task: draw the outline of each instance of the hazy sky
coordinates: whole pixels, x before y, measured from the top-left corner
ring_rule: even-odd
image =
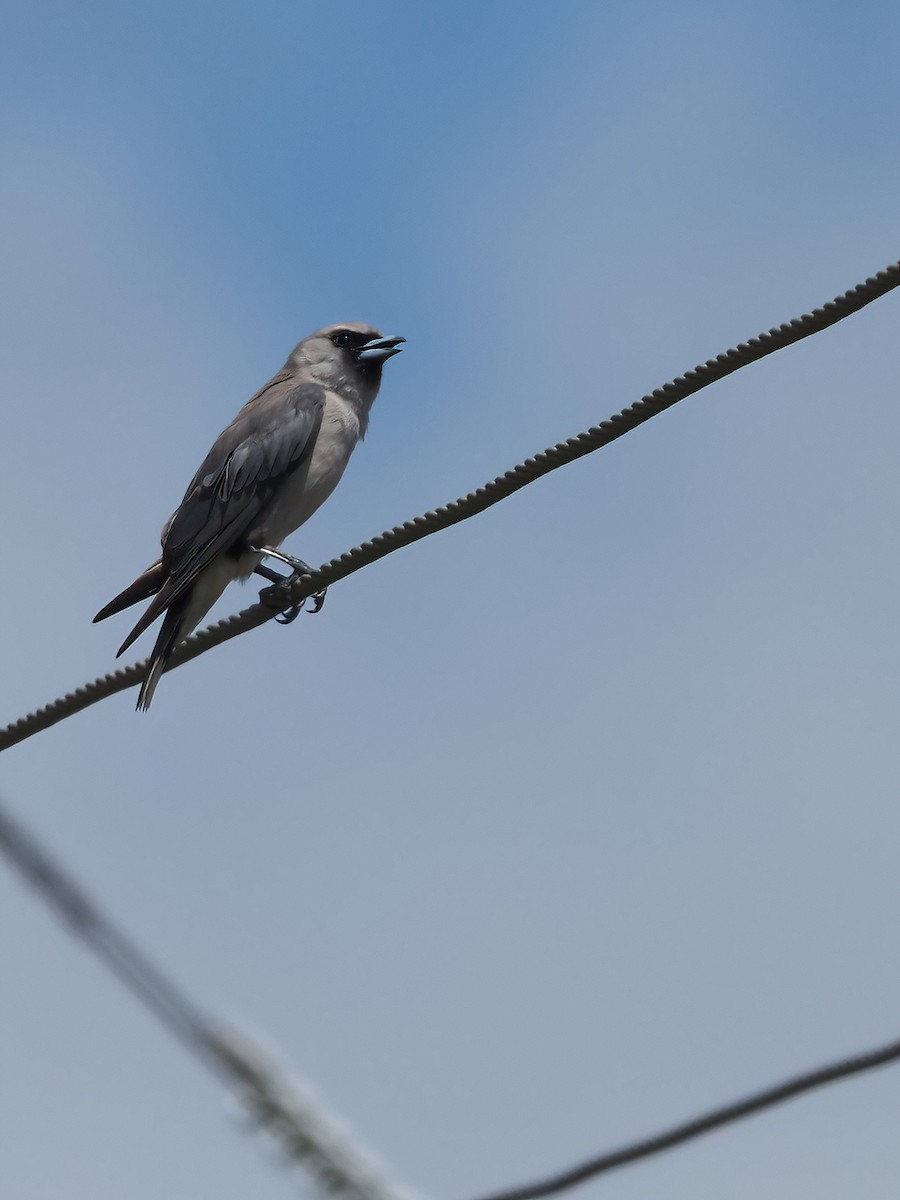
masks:
[[[434,1200],[456,1200],[548,1172],[820,1061],[900,1034],[900,965],[889,934],[898,912],[898,356],[899,297],[891,296],[836,328],[740,373],[475,520],[395,555],[333,588],[321,615],[253,632],[164,678],[149,716],[135,715],[133,691],[108,700],[3,755],[0,793],[199,1003],[257,1037],[326,1098],[405,1182]],[[36,3],[8,5],[0,54],[0,385],[4,399],[0,483],[9,546],[0,625],[0,724],[111,668],[131,615],[92,627],[91,615],[155,556],[159,530],[215,436],[306,332],[332,320],[366,320],[409,341],[388,367],[369,433],[336,495],[288,547],[316,564],[598,421],[706,357],[824,301],[898,257],[899,10],[887,4],[439,3]],[[274,1152],[240,1130],[225,1094],[3,868],[0,872],[0,1192],[11,1200],[288,1200],[298,1188]],[[845,1084],[583,1189],[585,1198],[881,1197],[897,1191],[899,1070]],[[232,588],[221,611],[252,603],[255,588]]]

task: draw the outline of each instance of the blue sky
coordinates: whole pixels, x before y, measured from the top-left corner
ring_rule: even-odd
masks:
[[[896,297],[744,372],[473,521],[400,553],[333,588],[322,615],[250,634],[165,678],[148,718],[133,714],[133,692],[110,700],[3,755],[0,791],[201,1004],[253,1033],[320,1091],[406,1183],[431,1197],[461,1197],[538,1175],[831,1056],[896,1036],[900,974],[885,935],[897,906],[897,434]],[[529,454],[596,422],[704,358],[829,298],[897,257],[898,14],[888,5],[646,4],[121,5],[11,6],[0,51],[0,334],[5,423],[0,470],[9,541],[0,646],[4,722],[109,668],[129,621],[91,626],[92,613],[153,558],[160,529],[215,435],[304,333],[331,320],[362,319],[406,336],[341,489],[288,547],[314,563],[475,486]],[[290,1197],[297,1182],[235,1122],[224,1095],[6,872],[0,874],[3,1190],[18,1198]],[[583,1196],[883,1196],[900,1168],[894,1125],[900,1077],[890,1072],[845,1085],[583,1190]],[[221,611],[243,608],[255,591],[233,588]]]

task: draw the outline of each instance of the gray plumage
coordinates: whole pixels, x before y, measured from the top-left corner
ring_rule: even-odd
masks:
[[[199,623],[232,579],[246,579],[261,562],[263,548],[273,549],[313,514],[338,484],[355,445],[365,436],[370,410],[380,388],[382,364],[398,351],[403,338],[386,338],[367,324],[351,323],[326,327],[297,344],[282,370],[251,398],[214,444],[187,489],[181,504],[162,530],[162,557],[94,617],[97,622],[139,601],[155,597],[120,648],[121,655],[161,614],[165,614],[138,700],[138,709],[148,709],[158,681],[176,647]]]

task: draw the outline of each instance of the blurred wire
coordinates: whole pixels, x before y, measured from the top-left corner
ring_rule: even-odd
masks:
[[[806,1072],[680,1124],[658,1134],[606,1153],[536,1182],[488,1194],[478,1200],[534,1200],[559,1193],[623,1166],[651,1157],[727,1125],[821,1087],[870,1070],[896,1062],[900,1057],[900,1041],[894,1041],[883,1046]]]
[[[543,476],[605,446],[689,396],[755,361],[834,325],[900,285],[900,262],[896,262],[823,306],[742,343],[662,386],[611,418],[528,459],[460,499],[397,526],[330,561],[292,584],[289,600],[280,607],[294,605],[381,558],[434,533],[471,518]],[[142,680],[147,666],[146,660],[102,676],[0,730],[1,752],[83,709]],[[185,641],[173,657],[169,669],[177,667],[211,648],[272,619],[279,611],[260,602],[211,626]]]
[[[255,1125],[272,1135],[288,1158],[309,1172],[324,1190],[356,1200],[415,1200],[414,1194],[388,1181],[382,1168],[356,1146],[351,1134],[306,1087],[293,1081],[245,1035],[217,1023],[204,1013],[110,920],[76,880],[0,804],[0,850],[72,930],[190,1052],[234,1087]],[[878,1048],[813,1069],[654,1135],[614,1150],[536,1182],[489,1194],[480,1200],[531,1200],[556,1194],[616,1169],[655,1155],[820,1087],[900,1060],[900,1040]]]
[[[414,1200],[414,1194],[389,1182],[380,1166],[356,1146],[350,1132],[305,1088],[290,1079],[245,1036],[211,1020],[110,920],[76,880],[0,804],[0,850],[71,929],[187,1049],[233,1086],[255,1125],[272,1135],[288,1159],[308,1171],[325,1191],[355,1200]]]

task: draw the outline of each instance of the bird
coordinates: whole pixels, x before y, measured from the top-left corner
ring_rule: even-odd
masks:
[[[384,362],[399,353],[405,338],[385,335],[367,324],[352,322],[324,327],[299,341],[280,370],[251,398],[218,437],[187,488],[180,505],[162,528],[160,557],[93,617],[96,623],[153,596],[152,601],[120,647],[117,658],[162,614],[163,618],[135,706],[140,712],[149,709],[158,683],[177,646],[193,631],[232,580],[245,579],[255,572],[282,588],[292,579],[311,570],[305,563],[277,549],[286,537],[309,519],[336,487],[358,442],[365,438],[370,411],[380,387]],[[268,556],[293,568],[286,578],[261,563]],[[325,593],[318,593],[313,611],[320,609]],[[289,621],[300,611],[296,606],[283,615]]]

